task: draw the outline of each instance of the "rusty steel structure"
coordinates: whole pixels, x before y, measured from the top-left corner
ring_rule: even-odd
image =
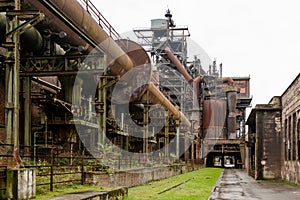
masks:
[[[188,27],[176,27],[169,9],[164,19],[152,20],[152,27],[148,29],[134,29],[139,41],[123,39],[89,0],[32,0],[4,1],[0,0],[0,77],[0,139],[2,155],[8,155],[6,159],[1,159],[1,164],[10,167],[20,167],[22,161],[16,158],[21,152],[35,162],[40,159],[39,152],[52,153],[73,155],[77,150],[84,149],[87,143],[91,146],[90,153],[99,148],[99,144],[112,143],[118,147],[129,152],[144,154],[144,162],[148,162],[151,152],[159,152],[159,158],[168,163],[173,154],[179,159],[187,161],[198,162],[205,160],[208,166],[225,166],[224,156],[235,156],[235,165],[243,165],[244,124],[246,107],[250,106],[251,98],[249,92],[249,77],[240,77],[224,78],[215,61],[211,65],[207,73],[196,59],[192,64],[187,61],[187,38],[190,34]],[[127,85],[138,86],[126,97]],[[140,70],[134,76],[129,73],[135,70]],[[164,108],[155,110],[157,105],[161,105]],[[142,84],[140,83],[142,79],[148,79]],[[217,159],[223,160],[218,165]]]
[[[204,160],[207,166],[232,167],[242,167],[244,163],[245,111],[250,106],[251,100],[249,82],[250,84],[250,77],[222,77],[222,64],[218,67],[215,60],[209,66],[208,71],[205,71],[196,56],[194,61],[188,61],[187,50],[187,39],[190,35],[188,27],[184,26],[176,26],[172,18],[171,12],[168,9],[165,15],[166,19],[155,19],[151,21],[151,28],[147,29],[133,29],[141,46],[151,55],[152,61],[155,65],[156,79],[162,90],[168,90],[171,98],[175,102],[187,113],[192,125],[189,130],[181,130],[180,137],[177,138],[183,143],[187,143],[186,140],[191,140],[190,146],[181,158],[187,160],[196,160],[200,158]],[[228,160],[232,163],[226,166]]]

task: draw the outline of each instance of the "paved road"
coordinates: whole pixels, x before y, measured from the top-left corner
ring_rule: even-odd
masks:
[[[280,183],[276,183],[268,181],[257,181],[252,178],[248,176],[245,170],[237,169],[224,169],[224,170],[216,184],[214,189],[209,198],[209,200],[255,200],[259,199],[264,200],[300,200],[300,186],[296,187],[285,184]]]

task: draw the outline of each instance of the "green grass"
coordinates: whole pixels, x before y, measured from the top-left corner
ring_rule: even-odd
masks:
[[[184,199],[191,200],[207,200],[222,170],[223,169],[217,168],[202,168],[199,170],[171,177],[167,179],[156,181],[140,186],[134,187],[129,189],[128,196],[125,200],[146,200],[150,199],[161,200],[180,200]],[[182,183],[182,184],[174,188],[160,194],[157,194],[176,185]]]
[[[92,191],[90,190],[97,191],[102,191],[107,189],[110,187],[103,187],[87,185],[74,184],[70,185],[62,185],[55,187],[53,192],[47,191],[48,192],[39,193],[36,195],[36,199],[43,199],[52,197],[56,196],[60,196],[65,194],[77,192],[86,191]],[[48,186],[47,186],[48,188],[50,187]]]

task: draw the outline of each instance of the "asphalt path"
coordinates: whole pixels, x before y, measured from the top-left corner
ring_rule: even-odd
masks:
[[[208,200],[259,200],[257,199],[266,200],[300,200],[300,186],[294,186],[282,183],[263,180],[256,180],[249,176],[244,169],[224,169],[217,182]]]

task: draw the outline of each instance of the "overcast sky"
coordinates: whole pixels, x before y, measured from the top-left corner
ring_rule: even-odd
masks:
[[[246,1],[240,0],[186,0],[182,1],[168,0],[153,0],[149,1],[141,0],[92,0],[98,9],[116,30],[121,34],[125,32],[130,31],[134,28],[151,26],[151,19],[164,18],[165,11],[169,8],[173,15],[173,19],[177,25],[188,25],[191,35],[191,39],[201,46],[210,57],[212,59],[216,58],[218,63],[223,62],[223,76],[250,76],[251,80],[251,93],[253,96],[253,107],[255,104],[268,103],[272,96],[281,95],[296,77],[300,71],[300,2],[296,0],[277,1],[265,0],[251,0]]]

